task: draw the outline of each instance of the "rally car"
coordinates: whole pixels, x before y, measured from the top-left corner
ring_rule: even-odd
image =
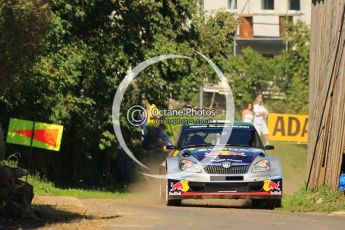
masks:
[[[166,178],[162,180],[160,187],[160,193],[161,197],[167,205],[181,205],[181,199],[219,198],[251,199],[253,204],[272,208],[281,206],[281,201],[283,189],[281,164],[279,158],[268,156],[266,150],[275,149],[272,145],[263,146],[259,136],[252,123],[239,122],[229,123],[222,121],[215,121],[207,124],[194,124],[184,125],[181,129],[178,137],[176,146],[167,146],[171,151],[165,162],[162,165],[162,169],[166,174]],[[229,137],[224,143],[220,142],[222,136],[226,136],[230,132]]]

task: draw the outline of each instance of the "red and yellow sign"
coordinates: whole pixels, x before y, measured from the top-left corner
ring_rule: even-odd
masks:
[[[268,117],[269,141],[282,141],[303,142],[308,142],[308,115],[283,114],[270,113]]]
[[[8,130],[7,143],[29,146],[32,144],[32,148],[33,147],[41,148],[56,151],[60,150],[62,134],[63,130],[63,126],[54,124],[50,124],[25,120],[11,118]]]

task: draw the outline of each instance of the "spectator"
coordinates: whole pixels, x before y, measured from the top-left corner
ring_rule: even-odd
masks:
[[[144,124],[144,129],[143,148],[149,150],[151,150],[163,147],[164,143],[166,145],[172,145],[171,141],[170,141],[168,136],[166,133],[165,125],[163,124],[156,125],[159,123],[159,117],[153,114],[153,110],[158,108],[152,103],[154,102],[147,100],[145,102],[146,106],[147,118],[145,126]]]
[[[157,118],[153,115],[153,114],[152,110],[156,108],[157,108],[155,104],[153,104],[151,100],[147,99],[143,99],[145,100],[143,101],[146,108],[146,118],[144,112],[140,114],[140,120],[144,121],[144,119],[146,119],[145,123],[143,123],[140,127],[142,135],[142,139],[144,139],[144,137],[147,133],[147,126],[154,126],[155,124],[154,120]]]
[[[148,100],[148,98],[145,102],[146,106],[147,118],[146,125],[154,125],[154,120],[158,118],[157,117],[153,115],[153,110],[157,108],[155,104],[153,104],[153,102]]]
[[[164,147],[164,145],[172,145],[172,144],[167,135],[165,131],[165,126],[164,124],[160,124],[158,127],[150,126],[148,128],[147,133],[144,137],[143,146],[144,149],[149,150],[153,150],[159,148],[157,149]]]
[[[261,95],[260,95],[256,97],[255,104],[253,108],[254,116],[254,125],[261,139],[264,144],[268,144],[268,135],[269,133],[267,128],[266,121],[268,115],[268,111],[266,109],[263,105],[263,99]]]
[[[242,121],[244,122],[248,122],[253,123],[254,117],[253,108],[253,104],[250,102],[246,104],[246,108],[243,110],[242,115]]]

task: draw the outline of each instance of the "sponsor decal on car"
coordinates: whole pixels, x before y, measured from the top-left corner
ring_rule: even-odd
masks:
[[[181,192],[187,192],[189,189],[188,181],[184,180],[181,180],[175,183],[173,182],[170,182],[170,192],[176,192],[174,191]]]
[[[250,153],[259,153],[264,151],[252,148],[247,149],[245,148],[237,148],[230,147],[222,149],[224,150],[226,149],[233,152],[237,152]]]
[[[217,155],[222,156],[241,156],[246,157],[246,154],[243,152],[238,152],[226,151],[222,150],[224,151],[219,151],[209,152],[204,155],[207,156],[219,156]]]
[[[281,182],[281,180],[278,180],[275,182],[271,180],[265,180],[264,182],[263,189],[268,192],[270,192],[271,195],[280,195],[282,191]]]
[[[199,179],[194,177],[187,177],[187,176],[182,179],[184,180],[196,182],[200,180]]]
[[[222,162],[227,162],[225,161],[232,162],[236,162],[240,163],[244,162],[241,160],[231,159],[221,158],[217,158],[215,159],[211,159],[211,162],[219,163]]]
[[[268,179],[273,180],[277,179],[281,179],[282,177],[282,175],[276,175],[272,176],[268,176]]]
[[[182,195],[182,192],[180,191],[175,191],[173,192],[169,192],[169,195],[173,195],[171,196],[176,195]]]

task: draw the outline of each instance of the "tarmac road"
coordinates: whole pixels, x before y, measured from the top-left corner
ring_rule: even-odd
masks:
[[[110,215],[115,215],[119,216],[106,226],[105,229],[204,229],[251,229],[255,230],[280,229],[296,230],[301,229],[324,230],[330,230],[345,229],[345,215],[325,214],[319,214],[293,213],[280,211],[244,208],[242,201],[232,201],[228,200],[212,201],[208,200],[196,201],[188,201],[181,207],[168,207],[149,199],[144,200],[132,199],[128,200],[109,200],[105,202],[100,200],[85,200],[82,202],[86,205],[103,211],[108,210]]]
[[[274,229],[291,230],[307,229],[316,230],[341,230],[345,229],[345,211],[331,214],[317,213],[294,213],[277,210],[254,209],[250,206],[250,202],[238,200],[209,200],[187,201],[180,207],[168,207],[158,201],[157,196],[143,196],[136,193],[125,198],[119,199],[80,199],[72,197],[65,197],[39,196],[34,198],[34,204],[40,206],[41,217],[36,220],[31,220],[27,223],[16,223],[9,221],[4,221],[3,225],[0,218],[0,229],[11,226],[13,227],[9,229],[56,229],[60,230],[79,229],[91,230],[98,229],[104,229],[108,230],[115,229],[176,229],[180,230],[187,229],[204,229],[213,230],[217,229],[260,230]]]

